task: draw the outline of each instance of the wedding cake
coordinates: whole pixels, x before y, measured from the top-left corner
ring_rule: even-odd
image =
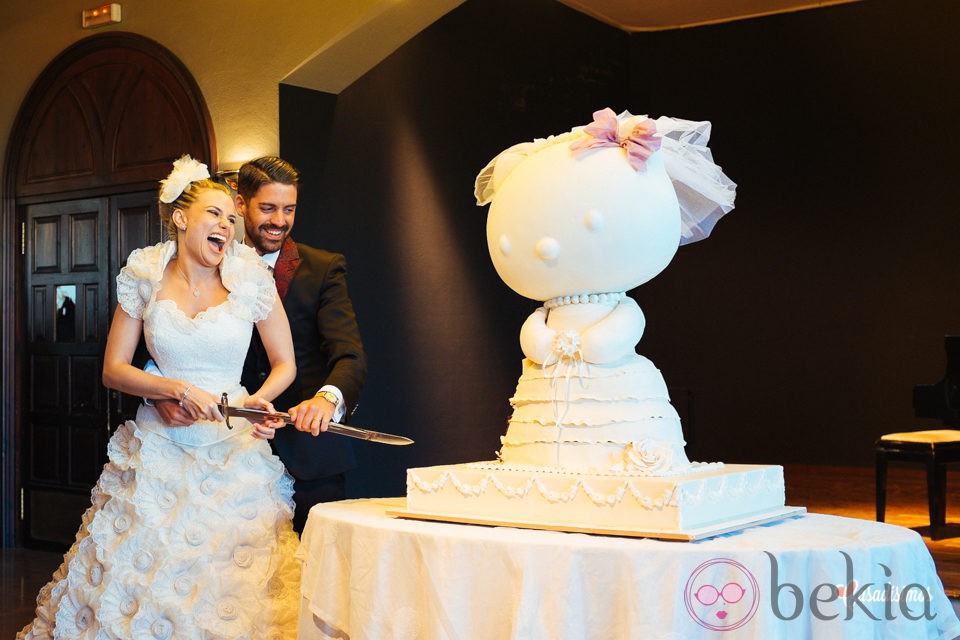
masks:
[[[492,262],[503,281],[520,295],[543,303],[521,327],[522,373],[510,403],[513,411],[496,460],[408,469],[406,517],[683,539],[693,539],[790,514],[785,505],[782,467],[690,462],[685,454],[682,427],[658,368],[634,350],[646,325],[640,306],[625,293],[654,277],[668,265],[680,245],[706,238],[718,219],[733,208],[735,186],[714,162],[707,146],[711,123],[619,114],[607,109],[594,113],[594,122],[561,135],[512,146],[493,159],[476,179],[478,205],[490,204],[486,234]]]

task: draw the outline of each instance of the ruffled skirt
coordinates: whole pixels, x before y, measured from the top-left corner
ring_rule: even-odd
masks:
[[[52,579],[39,593],[35,620],[18,635],[17,639],[147,639],[154,640],[243,639],[283,640],[296,637],[300,567],[294,556],[299,541],[292,529],[292,480],[265,441],[255,439],[244,430],[227,439],[207,446],[190,447],[179,444],[129,422],[119,428],[108,443],[109,461],[92,493],[92,505],[85,513],[76,539]]]

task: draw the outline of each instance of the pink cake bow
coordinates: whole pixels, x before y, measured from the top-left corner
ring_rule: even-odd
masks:
[[[593,112],[594,121],[583,128],[583,132],[591,136],[574,142],[570,147],[575,156],[592,149],[607,147],[621,147],[627,151],[627,160],[636,172],[644,171],[647,159],[661,147],[661,140],[656,135],[656,123],[650,119],[645,119],[640,122],[624,137],[620,132],[620,122],[612,109],[607,108]]]

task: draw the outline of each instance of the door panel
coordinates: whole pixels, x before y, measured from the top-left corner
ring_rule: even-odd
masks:
[[[102,360],[109,324],[116,302],[114,280],[131,249],[159,241],[161,231],[154,192],[32,205],[25,208],[26,242],[24,261],[24,290],[29,292],[26,311],[27,365],[23,451],[24,542],[32,546],[61,548],[72,543],[82,512],[90,505],[90,492],[106,461],[107,438],[120,422],[133,417],[140,399],[109,391],[101,384]],[[140,360],[145,360],[145,349],[141,343]]]
[[[153,245],[166,238],[160,222],[156,193],[142,193],[119,196],[110,199],[112,232],[111,237],[115,239],[111,247],[111,276],[108,294],[111,317],[117,304],[116,297],[115,277],[131,252],[136,248]],[[110,392],[110,409],[109,422],[114,428],[126,419],[133,419],[142,399],[118,392]],[[149,357],[142,337],[133,361],[135,365],[142,367]]]
[[[84,508],[89,504],[90,465],[103,465],[107,433],[102,407],[105,394],[90,376],[100,369],[106,328],[105,308],[100,298],[108,277],[107,252],[108,203],[106,197],[28,206],[25,215],[26,232],[25,289],[32,292],[28,299],[27,317],[32,320],[28,329],[27,360],[30,384],[26,391],[26,448],[24,478],[26,533],[29,540],[66,543],[70,540],[49,540],[51,531],[63,532],[71,521],[76,525]],[[95,309],[94,318],[79,320],[75,309]],[[54,519],[38,528],[36,515]],[[91,451],[102,451],[90,459]]]

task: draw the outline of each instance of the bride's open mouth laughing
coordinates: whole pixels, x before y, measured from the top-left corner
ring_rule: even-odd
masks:
[[[225,250],[228,239],[225,235],[218,233],[213,233],[207,237],[207,242],[217,254],[222,254]]]

